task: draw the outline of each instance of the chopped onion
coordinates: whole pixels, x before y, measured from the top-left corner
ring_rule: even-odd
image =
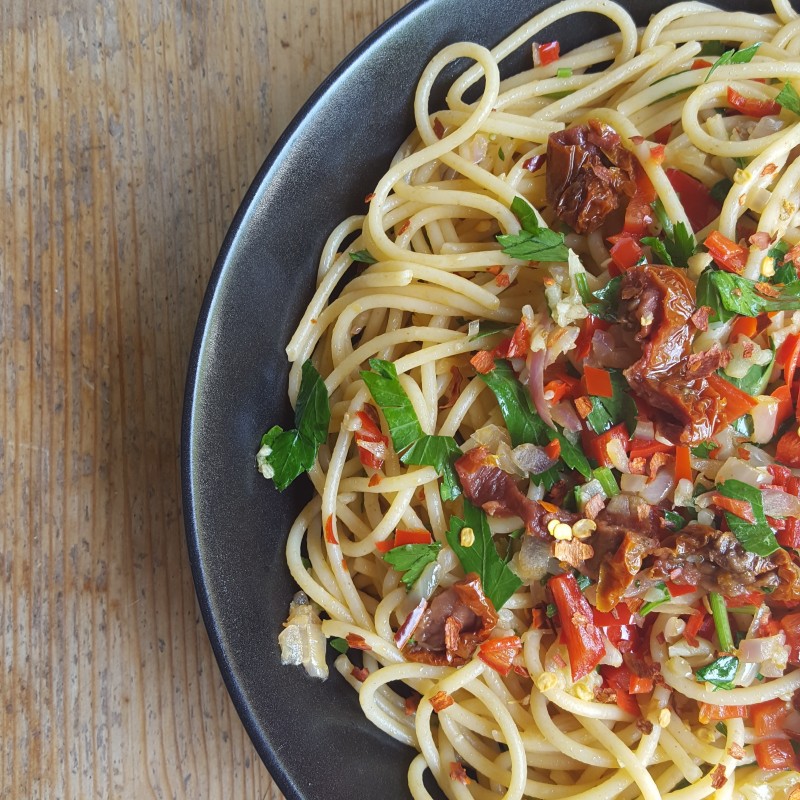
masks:
[[[685,658],[710,657],[714,655],[714,647],[710,641],[697,637],[697,646],[691,646],[684,638],[669,646],[668,653],[670,657],[680,656]]]
[[[779,489],[769,487],[762,490],[761,494],[762,498],[763,508],[765,515],[778,518],[795,517],[800,517],[800,499]]]
[[[633,438],[648,441],[655,439],[655,427],[653,422],[648,420],[638,419],[635,429]]]
[[[479,334],[480,328],[480,324],[479,320],[471,320],[468,325],[468,334],[469,338],[473,338]]]
[[[546,350],[542,349],[535,351],[528,351],[526,362],[529,371],[528,382],[528,390],[537,412],[548,427],[554,427],[550,411],[550,405],[544,395],[544,370],[546,355]]]
[[[716,482],[721,483],[730,479],[735,479],[752,486],[762,486],[771,484],[773,479],[766,469],[752,467],[746,462],[736,457],[732,457],[727,459],[716,475]]]
[[[288,618],[278,639],[281,650],[281,660],[282,664],[302,665],[311,677],[326,679],[329,673],[326,661],[326,639],[322,632],[321,621],[312,603],[306,594],[298,591],[290,605]]]
[[[664,634],[665,640],[670,644],[672,644],[682,637],[685,630],[686,624],[680,617],[674,616],[665,623]]]
[[[417,580],[412,586],[408,593],[401,603],[398,609],[398,614],[401,616],[409,614],[419,605],[420,600],[428,600],[432,595],[439,583],[444,571],[442,566],[437,560],[429,564],[425,567]]]
[[[639,493],[642,498],[652,505],[658,505],[669,493],[673,488],[675,482],[674,477],[674,472],[672,469],[662,468],[658,472],[653,480],[646,482],[645,486]]]
[[[714,513],[708,509],[701,509],[698,514],[697,522],[702,525],[711,526],[713,525],[715,517]]]
[[[550,542],[535,536],[524,536],[517,564],[520,577],[524,580],[529,581],[539,580],[547,574],[550,557]]]
[[[552,407],[551,412],[551,416],[554,421],[565,429],[572,432],[577,432],[581,430],[582,426],[581,422],[573,406],[570,402],[561,402]]]
[[[765,137],[783,129],[785,124],[779,117],[767,115],[761,118],[751,130],[749,138],[754,139]]]
[[[606,444],[606,451],[609,459],[614,467],[622,473],[630,473],[629,460],[622,443],[619,439],[613,438]]]
[[[608,665],[612,667],[618,667],[622,665],[623,661],[622,655],[618,648],[613,645],[607,637],[603,634],[602,639],[605,646],[605,654],[598,664],[601,665]]]
[[[753,466],[758,467],[767,467],[775,463],[773,458],[762,449],[753,445],[745,443],[743,446],[749,453],[750,457],[748,463]]]
[[[789,649],[785,643],[785,633],[781,630],[778,634],[768,637],[749,639],[744,639],[739,646],[739,654],[741,659],[746,662],[759,664],[759,671],[766,677],[779,677],[783,675],[788,661]]]
[[[759,396],[757,404],[751,411],[754,427],[753,442],[765,444],[771,441],[775,433],[777,421],[779,402],[777,398],[766,396]]]
[[[692,498],[694,485],[690,479],[682,478],[676,485],[674,494],[673,505],[677,507],[687,507],[691,506],[693,501]]]
[[[512,452],[512,457],[514,461],[524,472],[536,475],[540,474],[555,465],[556,460],[551,458],[545,453],[544,449],[535,445],[526,443],[514,448]]]
[[[621,474],[620,483],[621,492],[632,494],[640,494],[647,482],[647,476],[627,473]]]

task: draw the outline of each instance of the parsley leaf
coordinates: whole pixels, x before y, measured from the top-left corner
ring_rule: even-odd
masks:
[[[702,274],[698,283],[697,294],[697,304],[710,306],[715,312],[714,320],[719,319],[726,320],[736,314],[754,318],[764,311],[800,310],[800,281],[794,281],[781,289],[777,297],[767,297],[758,293],[756,283],[740,276],[719,270],[706,270]]]
[[[400,460],[405,464],[432,466],[443,480],[440,487],[440,497],[445,501],[454,499],[461,494],[461,487],[454,466],[454,462],[463,453],[453,437],[437,435],[425,435],[418,440],[402,455]]]
[[[745,550],[765,557],[779,549],[774,533],[767,522],[764,512],[760,490],[741,481],[730,479],[717,486],[717,490],[725,497],[736,500],[744,500],[750,504],[755,518],[755,523],[750,523],[731,513],[726,511],[725,515],[730,529],[742,545]]]
[[[334,637],[328,640],[329,645],[335,650],[343,654],[348,652],[349,646],[346,640],[338,637]]]
[[[618,313],[620,302],[620,296],[622,276],[616,276],[609,281],[605,286],[591,294],[592,297],[596,298],[597,302],[585,303],[587,310],[594,316],[604,320],[614,322],[618,321]]]
[[[696,676],[698,681],[709,683],[720,689],[734,689],[734,681],[739,665],[739,660],[734,656],[728,655],[724,655],[714,661],[698,670]]]
[[[671,530],[678,531],[682,529],[687,523],[681,515],[673,511],[667,510],[664,513],[664,519],[670,526]]]
[[[778,104],[800,116],[800,96],[792,84],[787,81],[775,99]]]
[[[796,288],[792,286],[798,279],[797,270],[792,260],[784,261],[785,257],[789,250],[789,244],[780,240],[767,251],[767,256],[773,259],[775,273],[770,280],[773,284],[781,284],[786,286],[793,290]]]
[[[723,204],[733,186],[733,182],[729,178],[724,178],[719,181],[711,188],[710,193],[711,197],[719,203]]]
[[[674,266],[672,259],[668,252],[664,243],[659,239],[655,237],[642,237],[641,243],[651,248],[655,257],[654,263],[661,263],[670,266]]]
[[[478,375],[494,393],[510,435],[513,448],[526,442],[544,446],[549,440],[546,432],[547,426],[533,408],[529,394],[518,380],[509,363],[504,360],[496,360],[494,369],[490,373]]]
[[[549,429],[548,435],[551,440],[556,439],[560,442],[560,457],[566,466],[570,469],[576,470],[588,480],[592,475],[592,471],[587,458],[580,448],[574,444],[564,435],[556,431]]]
[[[296,429],[283,430],[280,426],[274,426],[262,437],[260,450],[257,456],[257,463],[263,475],[271,477],[277,489],[281,491],[288,487],[299,475],[313,468],[319,445],[326,441],[331,414],[328,395],[324,382],[310,360],[303,363],[300,389],[298,395],[295,412]]]
[[[590,396],[593,405],[593,409],[586,418],[588,423],[595,433],[602,434],[617,424],[624,421],[631,437],[634,433],[638,413],[636,405],[631,395],[627,381],[619,370],[609,370],[612,387],[612,398],[594,396]]]
[[[401,580],[409,591],[427,565],[435,561],[442,546],[438,541],[430,544],[408,544],[393,548],[384,555],[384,559],[396,570],[403,573]]]
[[[448,542],[458,557],[466,573],[475,572],[480,578],[484,593],[490,599],[496,610],[499,610],[523,583],[498,554],[488,524],[485,513],[465,499],[464,504],[464,521],[456,517],[451,517],[449,529],[446,534]],[[465,527],[471,528],[475,535],[475,542],[469,547],[463,547],[460,542],[460,532]]]
[[[470,341],[474,341],[491,336],[510,329],[515,326],[512,324],[484,320],[479,323],[479,328],[478,333],[471,337],[470,336]]]
[[[533,209],[523,198],[516,197],[511,205],[511,210],[518,216],[523,230],[518,234],[503,234],[496,237],[503,248],[503,252],[513,258],[528,261],[566,261],[568,257],[568,249],[565,243],[564,235],[540,225]]]
[[[704,459],[708,459],[715,450],[719,449],[719,445],[712,441],[706,441],[700,443],[700,444],[691,448],[691,454],[698,458]]]
[[[697,247],[696,239],[689,231],[684,223],[680,221],[674,224],[667,214],[662,202],[658,197],[652,205],[655,214],[662,228],[664,237],[663,246],[670,259],[669,264],[682,267],[687,265],[689,257],[695,254]]]
[[[361,375],[375,401],[384,413],[395,450],[399,453],[424,435],[412,404],[399,382],[395,365],[388,361],[372,358],[369,362],[371,371],[362,371]]]
[[[359,262],[367,264],[373,264],[377,263],[377,259],[375,259],[367,249],[357,251],[352,251],[349,253],[351,261],[355,262]]]
[[[706,40],[702,45],[699,54],[701,56],[713,55],[718,56],[722,55],[725,51],[725,47],[720,40]]]
[[[709,69],[704,82],[708,81],[715,70],[719,67],[733,64],[750,63],[762,43],[756,43],[747,48],[739,50],[729,50],[723,53]]]

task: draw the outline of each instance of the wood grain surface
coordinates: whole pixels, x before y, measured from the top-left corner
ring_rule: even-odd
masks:
[[[224,233],[252,177],[291,116],[338,61],[405,0],[127,0],[3,0],[0,4],[0,120],[3,190],[0,199],[0,620],[3,662],[0,689],[0,798],[277,798],[280,794],[252,748],[222,684],[196,604],[184,541],[179,474],[179,436],[184,380],[194,327],[205,286]]]

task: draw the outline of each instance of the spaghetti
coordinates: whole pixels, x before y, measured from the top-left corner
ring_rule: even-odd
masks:
[[[317,492],[288,533],[287,564],[300,589],[281,638],[284,660],[326,677],[325,642],[339,651],[334,666],[358,693],[365,716],[389,735],[419,751],[408,771],[412,797],[429,798],[423,779],[428,772],[449,798],[800,798],[800,772],[793,742],[800,740],[800,715],[792,703],[800,686],[800,407],[800,283],[794,261],[800,254],[800,19],[787,0],[774,0],[774,14],[726,13],[702,2],[680,2],[657,13],[642,31],[622,8],[607,0],[564,0],[531,19],[492,50],[467,42],[447,46],[425,67],[414,98],[416,126],[371,194],[366,215],[346,219],[333,231],[321,256],[316,291],[287,349],[297,429],[272,428],[263,438],[257,465],[281,489],[306,470]],[[563,54],[540,34],[549,25],[589,10],[607,17],[618,31]],[[430,112],[431,88],[446,67],[459,58],[473,63],[450,87],[444,111]],[[499,63],[532,42],[532,68],[501,80]]]

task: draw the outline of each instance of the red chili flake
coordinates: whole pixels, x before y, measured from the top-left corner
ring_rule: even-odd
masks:
[[[558,653],[555,653],[553,660],[557,667],[562,669],[566,667],[566,663],[562,656]]]
[[[508,287],[511,283],[510,278],[507,273],[500,273],[495,278],[495,282],[497,286],[504,288]]]
[[[500,274],[503,268],[501,265],[494,265],[487,268],[487,272],[491,274],[496,276]]]
[[[693,63],[691,69],[694,70],[711,67],[712,63],[704,59],[696,59]]]
[[[617,698],[614,690],[607,688],[597,688],[595,691],[595,698],[598,702],[606,704],[611,704],[615,703]]]
[[[533,173],[539,170],[545,162],[545,154],[538,154],[540,155],[535,155],[526,160],[523,164],[523,169]]]
[[[756,290],[762,294],[771,297],[775,297],[779,296],[780,292],[774,285],[763,282],[757,282],[755,285]],[[789,260],[787,254],[786,260]]]
[[[790,261],[795,261],[800,259],[800,242],[791,248],[785,255],[783,258],[783,263]]]
[[[769,163],[762,169],[761,175],[764,176],[771,175],[777,171],[777,165],[773,163]]]
[[[442,139],[444,135],[445,131],[444,126],[437,116],[435,117],[433,123],[433,130],[438,139]]]
[[[372,650],[371,646],[366,641],[362,636],[350,632],[346,637],[346,641],[351,648],[366,651]]]
[[[450,776],[451,780],[456,781],[462,784],[466,785],[472,782],[468,776],[462,763],[457,761],[453,762],[450,762]]]
[[[748,241],[751,245],[755,245],[760,249],[766,249],[772,242],[772,238],[768,232],[764,231],[758,231],[748,237]]]
[[[728,754],[733,758],[737,760],[742,760],[746,755],[745,751],[743,747],[737,743],[733,743],[728,749]]]
[[[410,696],[405,699],[405,712],[406,716],[412,716],[416,712],[421,700],[421,695],[414,691]]]
[[[370,673],[367,669],[359,667],[353,667],[351,671],[351,675],[357,680],[362,683],[366,680]]]
[[[595,495],[585,504],[584,511],[585,517],[589,519],[595,519],[605,507],[605,503],[601,495]]]
[[[656,453],[650,458],[649,475],[648,483],[654,480],[659,469],[673,460],[673,455],[666,453]]]
[[[629,467],[631,474],[643,475],[647,474],[646,464],[646,460],[643,456],[630,459],[629,463]]]
[[[446,391],[439,404],[439,409],[444,410],[452,407],[460,396],[464,380],[463,376],[457,366],[452,366],[450,370],[451,374],[451,380]]]
[[[712,773],[712,786],[716,791],[724,786],[727,781],[725,766],[719,763]]]
[[[374,192],[370,193],[365,196],[364,201],[366,203],[370,203],[375,197],[376,196]]]
[[[431,704],[435,712],[439,713],[455,703],[453,699],[448,693],[439,690],[431,699]]]
[[[665,153],[665,145],[657,145],[650,148],[650,155],[653,160],[656,164],[660,164],[664,161]]]
[[[396,235],[399,236],[406,232],[409,228],[411,223],[410,224],[410,219],[406,219],[396,231]]]
[[[341,562],[342,567],[344,570],[348,570],[348,566],[347,563],[346,558],[342,557]]]
[[[470,360],[470,364],[474,367],[477,372],[481,374],[487,374],[494,369],[494,358],[491,351],[481,350],[476,353]]]
[[[379,485],[382,480],[382,478],[380,474],[376,472],[370,478],[367,486],[372,487]]]
[[[333,529],[333,516],[329,516],[325,523],[325,538],[327,542],[334,545],[339,545]]]
[[[653,723],[643,718],[639,718],[636,723],[637,728],[643,733],[648,735],[652,734],[653,730]]]
[[[708,330],[709,319],[712,309],[707,306],[700,306],[693,314],[690,319],[690,320],[697,329],[697,330],[704,331]]]
[[[593,410],[593,403],[587,396],[582,396],[575,399],[574,403],[577,411],[581,418],[586,419]]]
[[[746,461],[749,460],[751,455],[749,449],[742,447],[737,447],[737,454],[739,458]]]
[[[630,137],[630,141],[633,145],[637,146],[643,144],[645,140],[643,136],[639,135],[634,135],[636,136]]]
[[[513,671],[517,674],[526,679],[530,679],[530,674],[528,670],[524,666],[516,664],[513,667]]]

